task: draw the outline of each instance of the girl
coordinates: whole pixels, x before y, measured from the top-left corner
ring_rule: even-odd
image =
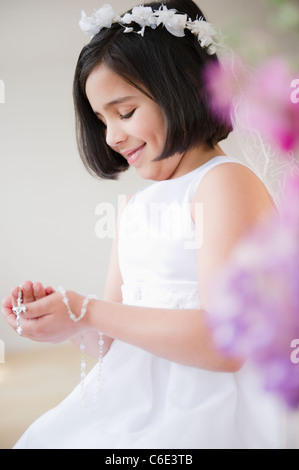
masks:
[[[98,331],[104,334],[102,385],[98,396],[98,366],[93,369],[84,382],[86,409],[81,399],[79,386],[55,409],[51,410],[34,423],[15,446],[19,448],[269,448],[280,447],[279,416],[272,399],[263,395],[254,382],[247,365],[223,356],[214,346],[207,319],[210,309],[209,286],[214,274],[228,256],[242,235],[271,210],[272,204],[265,187],[249,168],[226,156],[218,144],[232,131],[231,124],[211,114],[203,77],[205,65],[216,62],[214,30],[205,20],[199,8],[190,0],[170,0],[162,3],[156,2],[137,8],[120,18],[106,5],[92,19],[82,15],[81,26],[95,35],[80,54],[74,80],[74,95],[79,151],[88,170],[102,178],[115,178],[132,164],[141,177],[154,181],[129,199],[120,217],[118,233],[113,246],[104,300],[87,299],[74,292],[61,293],[28,281],[23,285],[22,294],[26,311],[22,316],[22,334],[32,340],[57,343],[71,338],[78,343],[83,332],[88,353],[98,354]],[[4,313],[12,328],[21,327],[15,316],[19,288],[4,303]],[[94,397],[98,405],[89,409]]]

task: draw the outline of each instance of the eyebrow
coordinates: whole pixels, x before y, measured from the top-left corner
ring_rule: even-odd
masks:
[[[133,96],[126,96],[114,100],[108,103],[104,106],[104,109],[107,109],[118,104],[121,104],[134,98]],[[101,114],[99,112],[95,111],[95,113],[97,116],[101,116]]]

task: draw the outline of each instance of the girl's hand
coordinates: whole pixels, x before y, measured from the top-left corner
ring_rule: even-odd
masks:
[[[53,288],[45,288],[39,283],[33,285],[28,281],[22,285],[23,299],[23,303],[26,307],[27,311],[21,315],[22,332],[22,336],[40,342],[46,342],[57,343],[65,341],[79,334],[84,329],[85,325],[83,319],[77,323],[74,322],[69,318],[67,310],[60,293],[56,293]],[[9,325],[16,331],[17,326],[16,317],[12,310],[13,307],[17,305],[17,299],[20,287],[12,290],[12,296],[4,299],[3,304],[3,313]],[[70,307],[76,315],[80,315],[81,306],[84,299],[83,297],[73,292],[67,292]]]
[[[25,281],[21,287],[16,287],[11,290],[11,295],[4,298],[3,302],[3,307],[2,312],[7,321],[12,327],[16,322],[16,317],[12,310],[13,307],[17,306],[17,299],[21,288],[22,292],[22,299],[23,303],[30,303],[40,299],[55,292],[55,290],[51,287],[46,287],[45,289],[41,283],[34,283],[34,284],[30,281]]]
[[[30,303],[40,299],[55,292],[55,291],[52,287],[48,287],[44,288],[44,287],[41,283],[37,282],[33,284],[31,281],[26,281],[21,285],[23,303]],[[21,287],[15,287],[11,293],[11,299],[13,306],[17,305],[17,300],[20,288]]]

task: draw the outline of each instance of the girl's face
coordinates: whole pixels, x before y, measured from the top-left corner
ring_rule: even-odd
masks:
[[[156,180],[164,180],[172,177],[181,159],[182,155],[175,155],[170,158],[156,162],[152,161],[163,152],[166,136],[165,119],[159,106],[150,98],[102,64],[91,72],[86,83],[86,94],[92,108],[97,116],[106,125],[106,140],[108,145],[127,160],[130,165],[134,166],[142,178]]]

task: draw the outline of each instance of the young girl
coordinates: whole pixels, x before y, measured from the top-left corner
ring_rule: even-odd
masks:
[[[87,299],[74,292],[61,293],[27,281],[22,287],[22,305],[27,311],[21,315],[22,335],[33,340],[56,343],[70,339],[78,343],[84,332],[87,353],[98,354],[98,333],[102,331],[104,343],[99,343],[105,357],[100,363],[102,385],[98,391],[98,367],[93,368],[84,381],[85,407],[78,387],[58,406],[37,420],[16,444],[15,448],[164,448],[184,449],[207,448],[276,448],[281,446],[279,414],[271,397],[263,395],[246,364],[223,356],[214,345],[207,319],[210,311],[209,286],[216,271],[228,257],[241,236],[272,209],[271,200],[263,184],[250,169],[224,154],[218,144],[231,132],[231,125],[218,119],[211,113],[203,75],[207,64],[217,61],[213,27],[205,22],[201,10],[190,0],[171,0],[151,3],[133,10],[132,16],[118,17],[107,4],[92,19],[82,15],[81,28],[93,31],[94,38],[81,52],[75,73],[74,92],[79,150],[87,169],[102,178],[115,178],[132,164],[141,177],[153,182],[129,198],[119,220],[118,232],[113,247],[104,300]],[[20,289],[16,288],[4,302],[4,313],[11,328],[21,327],[15,316]]]

